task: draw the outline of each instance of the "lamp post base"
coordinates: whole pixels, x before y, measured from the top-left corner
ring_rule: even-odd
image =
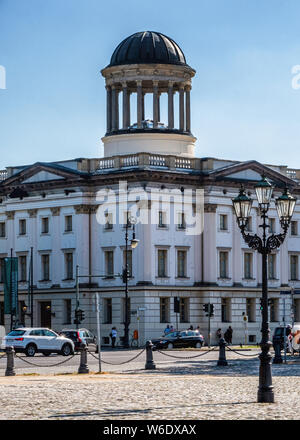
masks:
[[[258,391],[257,398],[257,402],[260,403],[274,403],[274,394],[273,389],[259,389]]]

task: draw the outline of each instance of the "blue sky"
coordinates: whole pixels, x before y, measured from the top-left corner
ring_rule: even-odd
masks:
[[[300,64],[299,0],[192,0],[188,2],[170,0],[143,2],[139,0],[109,0],[0,0],[0,64],[6,68],[6,90],[0,89],[0,169],[13,165],[29,164],[38,161],[53,161],[81,157],[99,157],[103,152],[101,138],[105,131],[105,89],[100,70],[108,64],[113,51],[120,41],[137,31],[150,30],[162,32],[175,40],[185,53],[189,65],[196,69],[192,92],[192,130],[197,139],[197,156],[204,157],[208,156],[238,160],[255,159],[264,163],[283,164],[300,169],[300,91],[292,88],[292,66]]]

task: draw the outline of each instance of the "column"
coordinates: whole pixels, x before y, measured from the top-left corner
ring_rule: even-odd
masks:
[[[137,128],[142,128],[142,124],[143,106],[143,102],[142,85],[142,81],[137,81]]]
[[[190,101],[190,94],[191,86],[187,84],[185,92],[186,98],[186,130],[187,132],[191,132],[191,118]]]
[[[123,106],[122,113],[123,129],[127,129],[128,127],[128,94],[127,83],[125,82],[126,83],[122,83],[123,101],[122,100]]]
[[[170,81],[168,84],[168,127],[169,129],[173,129],[174,127],[174,99],[173,97],[174,93],[173,86],[173,82]]]
[[[158,104],[158,122],[160,122],[160,97],[161,93],[159,91],[158,95],[157,104],[158,102],[157,106]]]
[[[112,119],[111,117],[112,124],[112,128],[111,126],[112,131],[116,131],[117,129],[117,120],[116,115],[117,97],[118,97],[116,89],[114,85],[112,85],[111,90],[112,88],[111,94],[112,92]]]
[[[112,118],[111,120],[112,114],[112,99],[111,88],[110,86],[106,86],[107,96],[106,110],[107,122],[107,130],[106,128],[107,133],[110,133],[112,128]]]
[[[127,108],[127,127],[130,127],[131,123],[130,101],[130,97],[131,93],[128,89],[127,87],[127,103],[128,101]]]
[[[180,84],[179,89],[179,127],[180,131],[184,131],[184,85]]]
[[[142,121],[146,120],[145,119],[145,103],[144,105],[145,99],[145,94],[147,93],[143,92],[142,95]]]
[[[153,128],[157,128],[158,126],[159,103],[158,102],[158,81],[153,81]]]
[[[116,89],[115,107],[116,123],[116,130],[119,130],[119,91],[120,90]]]

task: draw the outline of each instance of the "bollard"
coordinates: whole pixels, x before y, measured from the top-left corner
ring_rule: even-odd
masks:
[[[225,338],[220,338],[219,345],[219,359],[217,365],[218,366],[227,366],[228,364],[226,358],[226,353],[225,346],[226,348],[226,343],[224,339]]]
[[[156,366],[153,360],[153,353],[152,348],[153,350],[153,345],[151,341],[147,341],[146,344],[146,360],[145,369],[156,369]]]
[[[89,373],[89,369],[87,363],[87,354],[88,350],[86,344],[82,343],[80,346],[80,365],[78,369],[78,374],[85,374]]]
[[[7,360],[7,367],[5,372],[5,376],[14,376],[16,375],[14,367],[14,353],[15,355],[14,347],[12,346],[10,346],[6,348]]]
[[[281,364],[283,362],[281,354],[281,345],[280,341],[276,341],[273,345],[275,352],[275,357],[273,359],[273,363],[276,364]]]

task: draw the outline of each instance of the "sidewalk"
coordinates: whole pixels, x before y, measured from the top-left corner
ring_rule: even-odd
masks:
[[[99,420],[154,419],[168,420],[191,419],[198,420],[279,419],[300,420],[300,401],[298,391],[300,387],[300,363],[273,365],[273,381],[276,404],[256,404],[258,381],[258,359],[235,361],[226,367],[217,367],[215,361],[195,362],[195,366],[185,367],[179,363],[175,366],[161,367],[156,370],[138,371],[134,370],[123,373],[108,373],[104,374],[36,376],[32,375],[11,377],[0,377],[0,419],[72,419],[76,420],[91,419]]]

